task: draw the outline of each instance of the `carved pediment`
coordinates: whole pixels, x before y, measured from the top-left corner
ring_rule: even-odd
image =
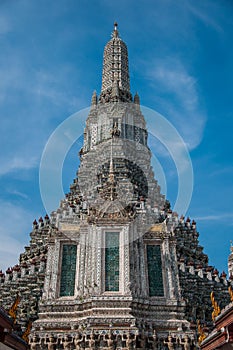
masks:
[[[136,214],[136,212],[133,207],[129,205],[124,207],[124,205],[118,200],[114,200],[116,201],[105,201],[101,207],[99,209],[95,208],[90,208],[90,210],[87,219],[89,223],[92,222],[98,223],[101,222],[106,221],[123,222],[127,222],[134,218]]]
[[[59,228],[61,231],[65,233],[70,232],[78,232],[76,233],[80,232],[80,226],[76,225],[78,224],[66,223],[60,223]]]
[[[163,232],[167,232],[167,227],[166,220],[165,220],[161,223],[159,223],[153,224],[149,230],[149,232],[159,232],[157,233]]]
[[[161,223],[156,223],[151,226],[149,230],[145,233],[144,238],[149,239],[158,238],[162,239],[166,236],[167,236],[168,231],[167,228],[166,220],[165,220]]]

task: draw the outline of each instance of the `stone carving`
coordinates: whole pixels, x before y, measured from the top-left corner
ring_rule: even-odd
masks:
[[[139,334],[139,339],[140,347],[141,349],[145,349],[146,347],[146,337],[143,329],[140,335]]]
[[[156,333],[154,330],[152,337],[151,335],[148,339],[148,344],[151,344],[151,349],[156,350],[158,349],[158,344],[159,344]]]
[[[36,335],[35,335],[33,336],[30,338],[29,337],[29,341],[30,349],[32,350],[36,350],[41,343],[41,338],[40,341]]]
[[[83,334],[79,332],[78,333],[75,337],[74,340],[75,349],[78,350],[82,349],[84,344],[84,334]]]
[[[63,349],[65,350],[69,350],[70,349],[70,345],[71,345],[73,341],[71,340],[70,339],[66,334],[61,340],[61,344],[63,345]]]
[[[166,340],[164,340],[164,344],[168,345],[167,346],[168,350],[174,350],[174,344],[176,343],[176,339],[175,342],[172,336],[168,336],[167,342]]]
[[[89,348],[94,350],[95,348],[95,336],[93,332],[92,332],[90,336],[89,344]]]
[[[47,345],[47,349],[50,350],[55,350],[56,348],[56,344],[58,344],[58,338],[56,338],[52,335],[49,335],[49,336],[45,338],[44,344]]]
[[[183,345],[184,350],[190,350],[191,348],[189,338],[186,334],[183,340],[181,338],[180,340],[180,344]]]
[[[135,334],[128,333],[126,340],[126,348],[129,349],[135,349],[136,347],[136,334],[134,333]]]

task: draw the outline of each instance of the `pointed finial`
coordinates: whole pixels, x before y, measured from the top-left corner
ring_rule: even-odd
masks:
[[[113,37],[117,38],[118,36],[118,24],[115,20],[114,25]]]
[[[92,97],[91,104],[92,106],[96,106],[97,104],[97,95],[96,91],[94,91]]]
[[[140,105],[140,98],[137,92],[136,93],[134,97],[134,103],[138,105]]]

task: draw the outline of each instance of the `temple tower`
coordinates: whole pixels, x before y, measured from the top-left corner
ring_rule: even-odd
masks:
[[[114,349],[118,350],[139,349],[195,349],[198,342],[198,331],[200,324],[212,327],[212,305],[209,293],[214,292],[216,300],[221,307],[229,303],[228,287],[233,287],[232,252],[229,258],[229,281],[224,272],[220,275],[216,269],[208,264],[208,257],[199,244],[195,221],[178,215],[171,210],[169,203],[161,192],[151,166],[151,153],[147,141],[148,134],[145,119],[140,108],[140,99],[137,93],[131,97],[127,46],[119,36],[118,27],[115,22],[112,37],[104,48],[102,86],[99,97],[95,91],[92,96],[90,110],[86,122],[83,145],[79,153],[80,165],[69,191],[56,211],[34,222],[29,245],[20,256],[18,264],[4,272],[0,271],[0,304],[9,310],[14,309],[13,317],[16,325],[21,325],[33,350],[92,349]]]
[[[73,345],[95,349],[129,349],[134,348],[149,349],[158,344],[164,345],[164,341],[169,334],[175,340],[183,335],[184,329],[191,343],[194,335],[184,317],[185,305],[181,298],[176,255],[176,242],[173,230],[173,221],[178,219],[170,213],[170,221],[165,216],[169,208],[154,177],[151,165],[151,153],[147,144],[147,133],[145,120],[140,110],[138,94],[132,102],[129,80],[127,45],[119,38],[116,22],[112,36],[104,50],[102,87],[99,99],[94,91],[84,134],[84,143],[80,153],[81,163],[70,191],[58,210],[51,215],[51,228],[48,249],[47,266],[43,293],[39,308],[39,319],[33,323],[33,332],[45,348],[53,341],[61,346],[66,336]]]

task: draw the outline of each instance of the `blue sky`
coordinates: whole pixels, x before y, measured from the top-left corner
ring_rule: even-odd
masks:
[[[61,0],[57,1],[33,0],[0,0],[0,126],[1,130],[0,147],[0,239],[0,270],[17,263],[18,255],[28,243],[33,219],[46,215],[40,195],[39,180],[39,168],[42,152],[50,135],[59,124],[72,114],[88,106],[94,89],[100,93],[103,47],[110,38],[114,20],[118,21],[120,34],[128,47],[132,93],[138,92],[143,105],[155,110],[167,118],[177,129],[189,148],[194,174],[194,188],[192,200],[187,215],[196,220],[201,243],[210,259],[210,264],[216,266],[220,271],[227,270],[227,258],[229,253],[230,241],[233,237],[233,165],[232,161],[233,139],[232,135],[233,125],[233,2],[229,0],[183,0],[95,1]],[[160,146],[152,150],[158,158],[166,175],[167,195],[173,205],[177,194],[177,179],[175,167],[165,150]],[[78,165],[77,153],[81,145],[77,142],[71,149],[64,163],[63,174],[63,191],[67,192]]]

